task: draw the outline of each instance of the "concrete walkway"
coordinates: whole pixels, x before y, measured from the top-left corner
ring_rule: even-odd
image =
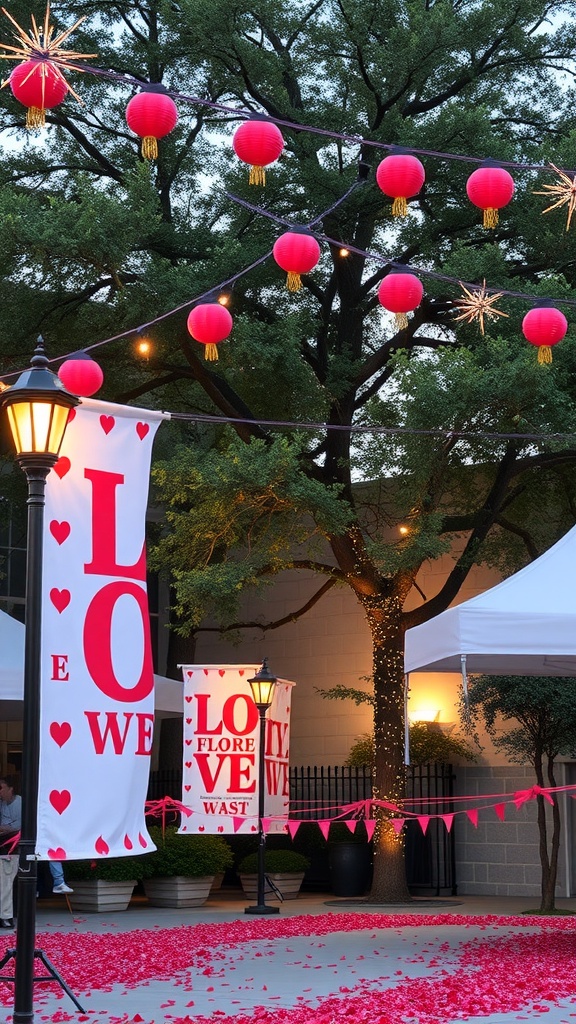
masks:
[[[38,902],[37,923],[38,943],[70,985],[89,1017],[79,1015],[66,993],[39,983],[36,987],[36,1021],[89,1020],[163,1022],[205,1016],[251,1014],[256,1007],[279,1011],[319,1005],[319,1001],[360,986],[367,991],[381,992],[417,979],[436,978],[459,969],[461,947],[476,941],[480,949],[504,934],[531,935],[540,928],[519,925],[509,928],[492,925],[486,915],[513,916],[535,909],[537,900],[514,898],[472,898],[420,899],[407,906],[375,906],[322,894],[304,894],[281,905],[280,913],[269,919],[244,914],[248,901],[236,889],[213,895],[202,908],[182,911],[149,907],[144,897],[136,897],[126,913],[72,915],[63,897]],[[124,982],[76,989],[57,955],[65,949],[67,955],[100,959],[127,955]],[[518,1020],[546,1020],[550,1024],[574,1024],[576,1017],[576,988],[555,1006],[551,1002],[476,1018],[491,1024],[505,1024]],[[160,951],[181,938],[189,943],[190,957],[184,968],[177,958],[177,968],[164,980],[155,980],[149,935]],[[315,929],[305,924],[303,933],[274,938],[274,926],[301,916],[334,915],[334,931],[329,924],[322,934],[305,934]],[[422,920],[421,928],[413,918],[408,927],[372,928],[366,920],[379,915],[414,915]],[[213,949],[202,949],[204,931],[198,937],[182,926],[223,924]],[[342,914],[365,914],[361,930],[342,930]],[[249,937],[262,921],[272,922],[267,936]],[[4,986],[2,1004],[10,1021],[11,987]],[[430,926],[425,921],[432,915],[448,915],[455,919]],[[15,942],[12,933],[1,934],[0,949],[8,948]],[[576,900],[559,900],[557,906],[576,913]],[[576,959],[576,922],[574,932],[568,935]],[[237,940],[245,925],[249,941]],[[442,1016],[442,1022],[463,1018],[457,1010],[453,1018]],[[98,979],[98,963],[92,963],[92,977]],[[147,967],[144,981],[140,966],[145,959]]]

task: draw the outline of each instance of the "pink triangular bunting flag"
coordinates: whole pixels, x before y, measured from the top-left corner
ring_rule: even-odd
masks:
[[[375,830],[376,822],[374,819],[368,819],[364,822],[367,833],[368,841],[371,841]]]
[[[345,823],[351,833],[354,834],[356,830],[357,822],[356,820],[346,820]]]
[[[263,817],[261,820],[262,826],[262,830],[266,835],[270,831],[270,827],[272,822],[272,819],[268,817]]]
[[[423,834],[427,834],[426,833],[430,819],[430,815],[418,815],[417,819],[420,825]]]
[[[441,817],[444,822],[447,832],[450,832],[453,824],[454,816],[453,812],[446,814],[442,814]]]
[[[236,833],[245,821],[244,817],[234,816],[233,819],[233,823],[234,833]]]
[[[395,832],[398,834],[400,833],[405,823],[405,819],[400,817],[390,818],[390,821]]]
[[[322,820],[318,820],[317,823],[323,835],[324,839],[328,840],[328,835],[330,828],[331,823],[331,819],[326,819]]]
[[[478,820],[479,814],[478,809],[473,808],[473,809],[466,810],[466,814],[469,819],[474,826],[474,827],[478,827]]]
[[[301,824],[301,821],[288,821],[287,823],[288,831],[292,839],[295,837]]]
[[[505,804],[502,803],[494,805],[494,809],[497,816],[502,822],[505,818]]]

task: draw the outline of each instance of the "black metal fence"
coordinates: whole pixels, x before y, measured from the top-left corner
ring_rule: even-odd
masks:
[[[372,775],[370,769],[342,766],[300,766],[290,768],[290,817],[306,820],[335,817],[343,804],[369,799],[372,794]],[[406,863],[409,888],[414,895],[456,895],[455,850],[453,833],[448,831],[443,821],[433,816],[424,834],[418,821],[408,821],[406,825]],[[443,764],[406,767],[406,799],[417,801],[409,807],[422,815],[439,815],[453,812],[453,788],[454,778],[452,766]],[[169,796],[180,800],[182,793],[182,775],[180,770],[164,770],[151,773],[148,796],[151,800]],[[328,884],[327,858],[324,879],[322,861],[315,857],[317,868],[314,884],[320,887]]]

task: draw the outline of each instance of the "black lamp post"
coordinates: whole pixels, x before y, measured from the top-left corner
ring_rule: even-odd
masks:
[[[40,706],[42,571],[43,527],[46,479],[50,470],[56,463],[71,409],[78,404],[79,399],[66,391],[57,376],[49,370],[43,340],[40,336],[29,370],[23,372],[15,383],[2,393],[0,400],[7,413],[19,464],[26,476],[28,485],[28,514],[25,635],[21,837],[19,847],[18,893],[13,1024],[31,1024],[34,1016],[33,1003],[37,874],[36,848],[40,736],[39,724]]]
[[[264,893],[265,889],[265,848],[266,840],[263,824],[265,805],[265,724],[266,714],[272,703],[277,678],[270,673],[266,658],[261,667],[254,677],[248,680],[251,688],[253,698],[260,716],[258,808],[259,826],[259,835],[257,877],[257,905],[250,906],[245,908],[245,914],[271,915],[279,912],[279,907],[266,905]]]

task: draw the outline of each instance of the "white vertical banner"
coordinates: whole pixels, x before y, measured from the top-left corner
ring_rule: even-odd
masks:
[[[260,719],[248,681],[260,669],[261,665],[183,665],[182,670],[184,683],[183,802],[193,813],[182,820],[180,832],[233,833],[258,832],[258,804]],[[265,832],[285,832],[289,806],[289,741],[291,694],[293,682],[279,678],[275,688],[272,705],[266,716],[265,737]]]
[[[43,562],[41,673],[40,766],[37,853],[41,859],[74,859],[135,854],[154,849],[146,828],[144,810],[148,782],[154,718],[154,684],[146,583],[145,520],[153,439],[164,414],[86,399],[71,413],[59,460],[47,480]]]

